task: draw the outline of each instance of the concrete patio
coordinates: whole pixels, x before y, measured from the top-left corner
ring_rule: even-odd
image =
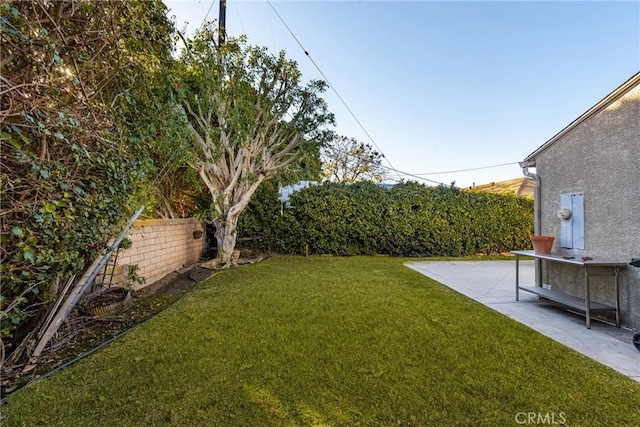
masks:
[[[407,262],[408,267],[437,281],[561,343],[635,380],[640,382],[640,354],[632,344],[633,331],[627,328],[619,328],[597,321],[592,321],[590,330],[586,328],[584,316],[572,313],[555,304],[539,300],[537,296],[526,292],[520,292],[520,301],[515,302],[515,261],[446,261],[430,262]],[[521,285],[534,285],[534,261],[520,261],[520,277]]]

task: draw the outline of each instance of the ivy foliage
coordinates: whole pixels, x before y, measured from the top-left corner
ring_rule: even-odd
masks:
[[[152,88],[164,84],[165,66],[170,59],[173,29],[165,14],[166,8],[161,1],[4,1],[0,6],[0,22],[2,75],[0,79],[1,158],[0,185],[2,209],[1,238],[2,309],[0,337],[8,355],[46,313],[47,304],[56,298],[64,281],[90,263],[150,191],[154,169],[154,158],[148,154],[170,121],[167,115],[141,115],[154,110],[165,113],[163,93]]]
[[[259,250],[293,254],[332,254],[339,255],[382,254],[417,257],[428,256],[461,256],[479,253],[489,254],[530,247],[529,237],[533,231],[533,201],[516,196],[464,191],[454,187],[428,187],[412,182],[395,185],[389,190],[368,181],[351,184],[328,183],[303,189],[293,194],[290,200],[291,208],[284,208],[278,199],[276,186],[263,186],[241,218],[239,229],[240,236],[246,239],[244,246]]]

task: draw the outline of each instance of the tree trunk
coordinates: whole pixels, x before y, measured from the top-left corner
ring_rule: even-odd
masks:
[[[218,212],[224,212],[218,217],[213,218],[213,222],[216,228],[215,235],[217,242],[217,255],[215,259],[206,262],[200,265],[206,268],[223,268],[233,266],[232,255],[236,246],[237,226],[239,216],[248,204],[251,197],[259,186],[264,180],[264,176],[260,176],[255,182],[244,188],[244,191],[240,191],[241,196],[236,198],[237,202],[234,205],[230,206],[223,200]]]
[[[237,232],[237,223],[239,215],[240,214],[233,216],[229,214],[225,222],[214,220],[214,222],[216,229],[215,235],[217,240],[217,256],[214,263],[219,267],[222,266],[232,266],[231,258],[235,248]]]
[[[225,268],[233,265],[232,256],[235,248],[237,233],[237,224],[240,213],[234,214],[230,212],[227,215],[226,219],[213,218],[213,222],[216,228],[215,235],[217,243],[217,257],[200,265],[203,267],[208,268]]]

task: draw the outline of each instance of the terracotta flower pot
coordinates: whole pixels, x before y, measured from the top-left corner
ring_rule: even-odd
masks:
[[[533,245],[534,251],[537,254],[550,254],[552,249],[553,243],[556,237],[552,236],[531,236],[531,241]]]

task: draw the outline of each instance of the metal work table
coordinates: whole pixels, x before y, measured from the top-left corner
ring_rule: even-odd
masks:
[[[627,263],[597,258],[593,259],[583,260],[579,257],[575,257],[569,258],[565,255],[559,254],[538,254],[531,250],[516,250],[510,252],[516,255],[516,301],[519,301],[519,291],[521,290],[535,294],[543,298],[577,310],[584,311],[586,319],[586,327],[591,329],[591,312],[600,311],[615,311],[616,326],[620,327],[619,278],[619,271],[621,267],[625,267]],[[541,284],[541,278],[537,278],[539,282],[534,287],[528,286],[520,286],[519,279],[519,260],[520,256],[526,256],[544,260],[548,262],[554,262],[577,265],[583,268],[584,272],[584,277],[585,297],[581,298],[556,291],[543,288]],[[615,287],[615,306],[612,306],[591,301],[590,296],[590,277],[603,276],[614,277]],[[605,267],[613,269],[611,274],[594,273],[590,271],[590,267]]]

